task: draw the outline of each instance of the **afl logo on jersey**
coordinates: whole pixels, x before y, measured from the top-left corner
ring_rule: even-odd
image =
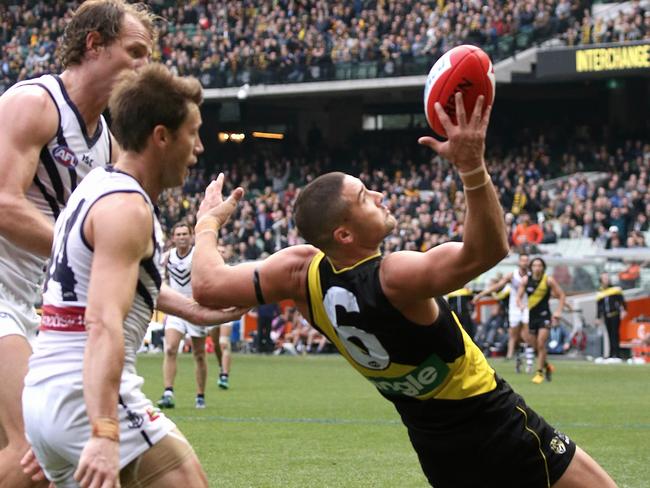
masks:
[[[56,162],[68,168],[75,168],[78,164],[78,160],[74,152],[67,147],[67,146],[56,146],[52,154]]]

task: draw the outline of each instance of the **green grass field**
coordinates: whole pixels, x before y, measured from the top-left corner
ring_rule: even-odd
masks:
[[[221,391],[216,386],[217,362],[211,357],[205,410],[195,410],[193,361],[190,355],[181,356],[176,384],[176,408],[167,412],[192,443],[208,475],[211,487],[428,487],[398,415],[390,403],[381,398],[374,388],[337,355],[310,357],[239,355],[234,356],[230,391]],[[528,402],[554,426],[564,431],[604,466],[622,488],[646,488],[650,486],[650,365],[596,365],[584,362],[557,362],[558,370],[552,383],[533,385],[529,376],[514,374],[512,363],[495,360],[492,365]],[[138,358],[138,372],[146,378],[144,391],[153,401],[157,400],[162,390],[161,355],[145,355]]]

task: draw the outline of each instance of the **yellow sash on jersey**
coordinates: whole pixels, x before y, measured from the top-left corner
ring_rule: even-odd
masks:
[[[473,294],[473,292],[467,288],[462,288],[452,292],[445,296],[448,298],[460,297],[465,296],[469,296]]]
[[[621,288],[617,286],[613,286],[615,287],[610,287],[606,289],[601,289],[597,294],[597,301],[599,301],[604,298],[609,296],[620,295],[623,293]]]
[[[352,366],[370,381],[381,391],[387,394],[403,395],[421,400],[432,399],[460,400],[494,390],[496,386],[494,371],[487,362],[484,356],[462,327],[456,315],[452,312],[454,320],[462,335],[465,350],[465,354],[456,359],[453,363],[446,363],[434,353],[419,365],[401,364],[390,361],[387,367],[381,370],[375,370],[367,368],[355,361],[348,352],[344,343],[340,338],[328,316],[323,303],[323,293],[320,280],[319,267],[324,255],[321,251],[311,261],[308,273],[308,284],[311,315],[316,324]]]
[[[549,292],[549,287],[547,281],[547,275],[543,274],[542,278],[533,292],[533,293],[528,296],[528,304],[529,310],[534,308],[546,297]]]

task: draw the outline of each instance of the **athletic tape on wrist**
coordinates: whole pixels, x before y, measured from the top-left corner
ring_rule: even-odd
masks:
[[[95,437],[106,438],[115,442],[119,442],[119,422],[115,419],[111,417],[99,417],[93,421],[92,426],[92,436]]]
[[[195,230],[195,236],[207,230],[218,232],[219,228],[218,221],[214,218],[208,217],[204,217],[196,223]]]
[[[484,186],[490,181],[490,177],[484,165],[467,172],[459,172],[464,188],[467,191],[475,190]]]

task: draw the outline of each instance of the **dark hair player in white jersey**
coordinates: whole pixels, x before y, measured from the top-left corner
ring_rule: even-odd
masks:
[[[34,307],[40,293],[45,261],[51,251],[54,221],[63,210],[70,194],[91,169],[108,164],[118,153],[102,115],[117,77],[125,70],[135,70],[149,61],[155,36],[154,17],[147,9],[117,0],[89,0],[77,9],[66,28],[60,47],[60,58],[65,69],[60,76],[48,75],[14,84],[0,99],[0,221],[0,359],[0,448],[0,486],[19,488],[33,485],[23,473],[18,462],[28,449],[24,436],[20,398],[31,348],[28,341],[34,336],[38,320]]]
[[[205,408],[205,390],[207,377],[206,338],[209,334],[214,341],[215,349],[219,363],[222,367],[222,372],[219,378],[219,385],[223,388],[225,373],[225,384],[227,389],[227,373],[230,362],[230,352],[225,343],[229,346],[229,337],[221,334],[223,328],[229,334],[231,330],[230,322],[223,324],[217,324],[213,327],[201,327],[179,317],[166,315],[164,325],[164,343],[163,376],[164,392],[157,404],[159,408],[175,408],[174,386],[177,370],[177,359],[179,347],[181,340],[189,335],[192,347],[192,352],[195,364],[195,374],[197,390],[195,401],[195,408]],[[173,225],[171,232],[171,239],[174,245],[163,257],[164,278],[170,287],[187,297],[192,298],[191,277],[191,267],[194,250],[193,239],[193,229],[187,221],[182,220]]]

